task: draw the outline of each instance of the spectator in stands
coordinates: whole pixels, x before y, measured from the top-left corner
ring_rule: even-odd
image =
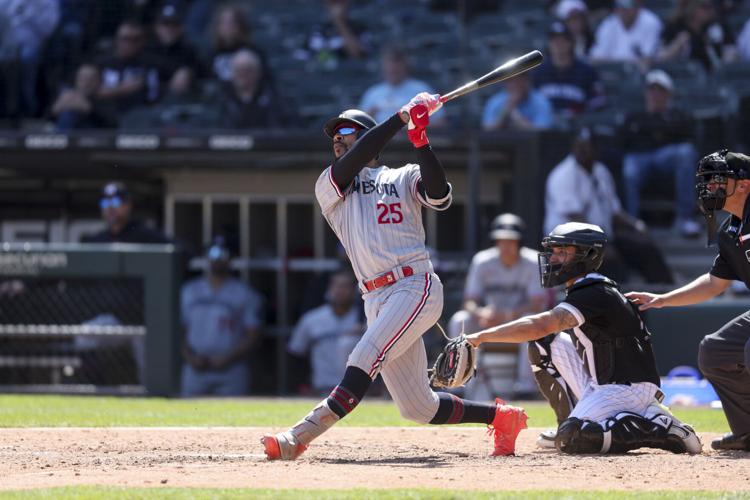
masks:
[[[745,23],[738,37],[737,42],[737,47],[739,58],[744,62],[750,61],[750,18]]]
[[[130,193],[125,184],[118,182],[111,182],[104,186],[100,200],[100,206],[102,217],[107,225],[106,229],[92,235],[85,236],[80,240],[85,243],[111,243],[115,242],[130,243],[167,243],[171,242],[163,233],[146,225],[133,217],[133,205]]]
[[[280,127],[288,123],[286,109],[279,99],[272,87],[262,85],[263,69],[261,60],[255,52],[248,50],[240,50],[234,56],[231,63],[232,71],[232,79],[229,88],[219,96],[218,106],[222,111],[225,124],[232,128],[255,128]]]
[[[557,225],[569,222],[584,222],[600,226],[614,245],[607,245],[608,252],[603,273],[618,281],[625,281],[627,277],[625,266],[638,270],[648,283],[673,283],[673,277],[660,251],[649,236],[644,223],[626,213],[621,206],[614,180],[608,168],[597,160],[595,144],[590,129],[584,128],[575,137],[570,154],[550,172],[546,182],[544,232],[549,233]]]
[[[204,73],[201,62],[194,47],[186,38],[184,31],[182,5],[175,2],[169,1],[162,4],[157,13],[154,27],[155,37],[154,42],[149,48],[148,53],[161,61],[163,72],[163,78],[168,81],[168,88],[174,92],[179,94],[187,92],[186,83],[192,81],[191,75],[195,77],[202,77]]]
[[[588,10],[586,4],[581,0],[562,0],[557,5],[554,12],[556,17],[565,24],[573,39],[574,55],[581,60],[587,60],[594,40],[593,33],[590,26],[588,18]]]
[[[78,69],[75,76],[74,86],[63,90],[52,105],[51,112],[56,119],[57,129],[64,132],[74,129],[87,129],[116,127],[116,118],[112,106],[98,98],[98,94],[101,83],[101,76],[98,68],[92,64],[83,64]]]
[[[187,282],[181,289],[181,315],[186,334],[183,346],[182,395],[187,397],[205,395],[228,396],[248,395],[250,386],[249,353],[259,337],[261,324],[262,300],[259,294],[240,280],[232,276],[230,268],[230,253],[222,239],[217,238],[206,254],[207,266],[203,276]]]
[[[226,5],[219,8],[213,26],[213,52],[210,62],[213,73],[220,82],[228,82],[233,78],[232,62],[234,55],[241,50],[248,50],[254,52],[261,62],[264,76],[263,85],[270,84],[271,80],[265,54],[251,42],[250,29],[246,14],[241,8],[235,5]]]
[[[546,129],[552,126],[554,114],[552,104],[542,93],[532,88],[531,78],[528,71],[505,81],[505,89],[496,94],[487,101],[484,108],[482,118],[482,129],[487,130],[507,129],[528,130]]]
[[[671,98],[675,87],[670,76],[662,70],[652,70],[646,75],[645,97],[646,111],[630,113],[626,118],[623,131],[625,154],[623,161],[623,178],[627,211],[634,217],[638,217],[640,208],[640,191],[647,182],[652,183],[655,172],[668,172],[675,176],[676,217],[675,229],[685,237],[697,237],[700,231],[700,225],[694,220],[695,196],[694,190],[697,155],[696,149],[692,144],[694,133],[692,119],[684,112],[671,106]]]
[[[663,60],[680,60],[688,59],[700,62],[707,71],[712,71],[725,62],[730,62],[736,58],[736,50],[734,46],[734,37],[729,27],[718,20],[715,4],[713,0],[680,0],[673,19],[667,25],[662,35],[663,46],[658,57]]]
[[[39,97],[37,93],[38,79],[46,40],[53,32],[59,20],[60,14],[58,0],[0,0],[0,62],[13,62],[17,67],[17,71],[12,74],[5,74],[0,77],[6,80],[5,85],[13,94],[7,98],[17,101],[16,110],[23,117],[36,117],[40,110]]]
[[[332,275],[325,295],[326,303],[305,313],[296,325],[288,345],[288,350],[293,356],[304,357],[309,354],[312,367],[312,389],[318,396],[328,394],[340,381],[344,374],[347,358],[364,331],[364,314],[361,302],[358,298],[357,282],[350,270],[342,270]]]
[[[575,56],[572,36],[564,23],[556,21],[549,27],[548,58],[542,66],[534,72],[533,76],[536,87],[551,103],[556,113],[566,119],[574,117],[584,112],[602,107],[604,103],[603,89],[597,73],[592,67]]]
[[[651,11],[641,6],[641,0],[615,0],[615,12],[604,19],[596,31],[594,45],[591,49],[590,58],[593,63],[611,61],[633,62],[638,64],[642,71],[646,69],[657,54],[662,27],[662,23],[658,16]]]
[[[146,39],[146,29],[136,21],[129,20],[122,23],[118,29],[115,42],[114,54],[103,59],[99,65],[102,75],[102,83],[99,94],[100,99],[111,101],[120,113],[126,112],[135,107],[155,103],[160,97],[161,66],[154,58],[145,53]]]
[[[358,107],[372,116],[379,122],[386,120],[396,112],[404,102],[408,102],[415,93],[423,92],[436,93],[427,83],[410,77],[406,51],[398,46],[388,46],[381,52],[381,69],[384,81],[374,85],[367,89],[362,98]],[[440,124],[440,115],[436,113],[435,118]],[[431,118],[431,126],[435,120]]]
[[[333,70],[337,68],[340,61],[347,59],[357,59],[361,58],[370,51],[370,35],[363,26],[349,19],[350,0],[325,0],[329,19],[326,23],[315,27],[306,39],[304,48],[295,51],[295,58],[302,60],[314,60],[318,67],[328,70]]]
[[[522,246],[521,242],[525,228],[523,220],[515,214],[506,213],[499,215],[494,219],[490,233],[490,239],[495,243],[492,247],[478,252],[472,259],[465,282],[463,309],[455,313],[451,318],[448,325],[448,335],[453,338],[463,332],[471,332],[514,320],[524,315],[542,311],[547,304],[548,298],[540,283],[536,251]],[[519,374],[515,393],[536,393],[536,386],[527,359],[526,344],[520,344],[518,360]],[[477,391],[478,387],[472,387],[470,391]],[[478,364],[481,370],[482,359]]]

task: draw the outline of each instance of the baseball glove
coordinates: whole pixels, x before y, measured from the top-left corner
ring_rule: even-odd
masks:
[[[460,387],[470,380],[475,373],[476,369],[476,351],[474,347],[466,341],[464,334],[449,340],[430,371],[430,382],[434,387],[443,388],[453,388]]]

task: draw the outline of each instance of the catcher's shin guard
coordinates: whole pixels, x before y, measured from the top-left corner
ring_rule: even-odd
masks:
[[[573,417],[565,420],[559,425],[555,439],[555,447],[561,452],[569,454],[582,454],[605,453],[605,435],[602,426],[597,423],[590,421],[586,421]]]
[[[572,399],[569,395],[567,385],[552,363],[550,355],[550,345],[554,335],[533,342],[529,342],[528,353],[529,359],[535,379],[540,391],[547,400],[555,413],[559,425],[569,416],[573,406]]]
[[[673,417],[667,409],[659,404],[659,410],[649,407],[647,415],[643,416],[628,412],[622,412],[604,422],[605,448],[602,452],[617,453],[622,453],[643,447],[662,449],[676,453],[688,453],[693,454],[700,453],[702,445],[694,430],[690,426],[683,424]],[[609,446],[605,445],[609,442]]]

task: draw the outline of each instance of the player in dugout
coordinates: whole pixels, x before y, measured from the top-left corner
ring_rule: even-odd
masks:
[[[529,349],[538,385],[556,413],[559,424],[556,434],[540,436],[539,445],[552,444],[561,452],[570,454],[621,453],[644,447],[664,449],[676,453],[699,454],[703,446],[691,426],[681,423],[660,401],[664,398],[659,388],[660,381],[648,331],[636,306],[629,302],[614,282],[597,272],[603,261],[607,238],[601,227],[591,224],[571,222],[556,226],[542,242],[542,250],[539,255],[539,267],[542,286],[548,288],[565,284],[567,297],[551,310],[486,329],[467,336],[466,340],[475,347],[488,342],[533,342]]]
[[[685,286],[663,294],[633,292],[626,295],[643,310],[654,308],[682,306],[704,302],[722,293],[737,279],[750,288],[750,198],[750,156],[721,149],[700,159],[697,171],[697,186],[699,207],[706,217],[710,240],[714,239],[715,211],[724,210],[730,214],[718,229],[718,253],[710,271]],[[712,449],[726,451],[735,450],[750,451],[750,310],[728,322],[717,331],[704,337],[700,344],[698,358],[700,369],[716,390],[728,421],[731,432],[711,442]]]

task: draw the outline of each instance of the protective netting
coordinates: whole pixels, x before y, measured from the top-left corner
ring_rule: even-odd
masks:
[[[142,379],[143,342],[145,333],[143,281],[139,278],[67,278],[3,277],[0,283],[0,390],[29,392],[38,391],[73,392],[139,392]]]

